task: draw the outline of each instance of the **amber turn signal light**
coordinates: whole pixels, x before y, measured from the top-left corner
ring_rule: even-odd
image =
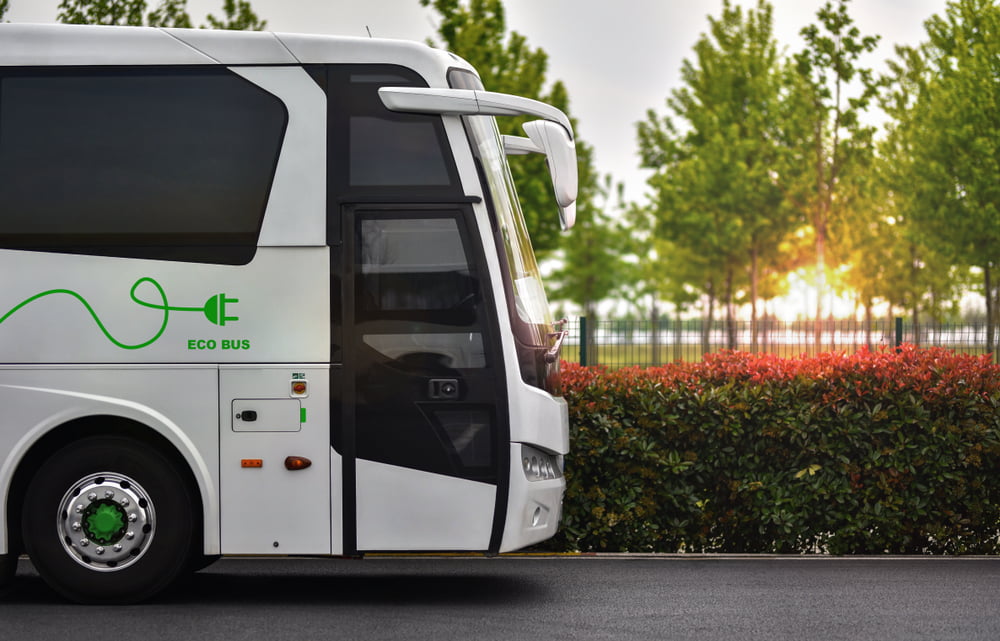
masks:
[[[311,466],[311,460],[305,457],[297,456],[287,456],[284,462],[286,469],[292,471],[302,470]]]

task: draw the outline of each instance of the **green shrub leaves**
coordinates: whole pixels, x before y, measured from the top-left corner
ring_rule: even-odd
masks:
[[[567,491],[562,528],[552,545],[564,550],[694,552],[989,554],[1000,552],[1000,369],[987,358],[959,355],[943,350],[904,346],[897,350],[788,359],[734,352],[709,355],[701,363],[680,363],[660,368],[609,371],[564,364],[563,383],[570,409],[572,450],[566,462]]]

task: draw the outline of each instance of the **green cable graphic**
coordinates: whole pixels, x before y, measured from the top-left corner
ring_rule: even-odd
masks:
[[[91,315],[100,330],[110,342],[121,349],[134,350],[146,347],[157,341],[162,335],[167,327],[170,312],[202,312],[211,323],[224,327],[228,321],[238,321],[240,317],[226,316],[226,305],[237,303],[239,299],[229,298],[223,293],[210,297],[202,307],[193,307],[170,306],[164,289],[157,281],[149,277],[138,278],[130,290],[130,299],[140,306],[163,311],[163,318],[159,329],[152,338],[138,344],[132,345],[123,343],[112,336],[89,303],[77,292],[67,289],[54,289],[39,293],[28,298],[11,309],[0,318],[0,324],[28,305],[40,299],[51,295],[62,294],[70,296],[79,301]],[[137,288],[148,281],[159,292],[160,302],[151,302],[140,299],[136,294]]]

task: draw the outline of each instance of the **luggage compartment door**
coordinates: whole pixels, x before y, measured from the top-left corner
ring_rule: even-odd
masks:
[[[246,366],[220,366],[220,452],[222,553],[227,554],[331,554],[331,471],[328,367]]]

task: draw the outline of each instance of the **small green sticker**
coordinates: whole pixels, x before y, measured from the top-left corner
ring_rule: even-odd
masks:
[[[301,409],[300,407],[300,423],[306,423],[306,415],[307,411],[306,408],[302,407]]]

